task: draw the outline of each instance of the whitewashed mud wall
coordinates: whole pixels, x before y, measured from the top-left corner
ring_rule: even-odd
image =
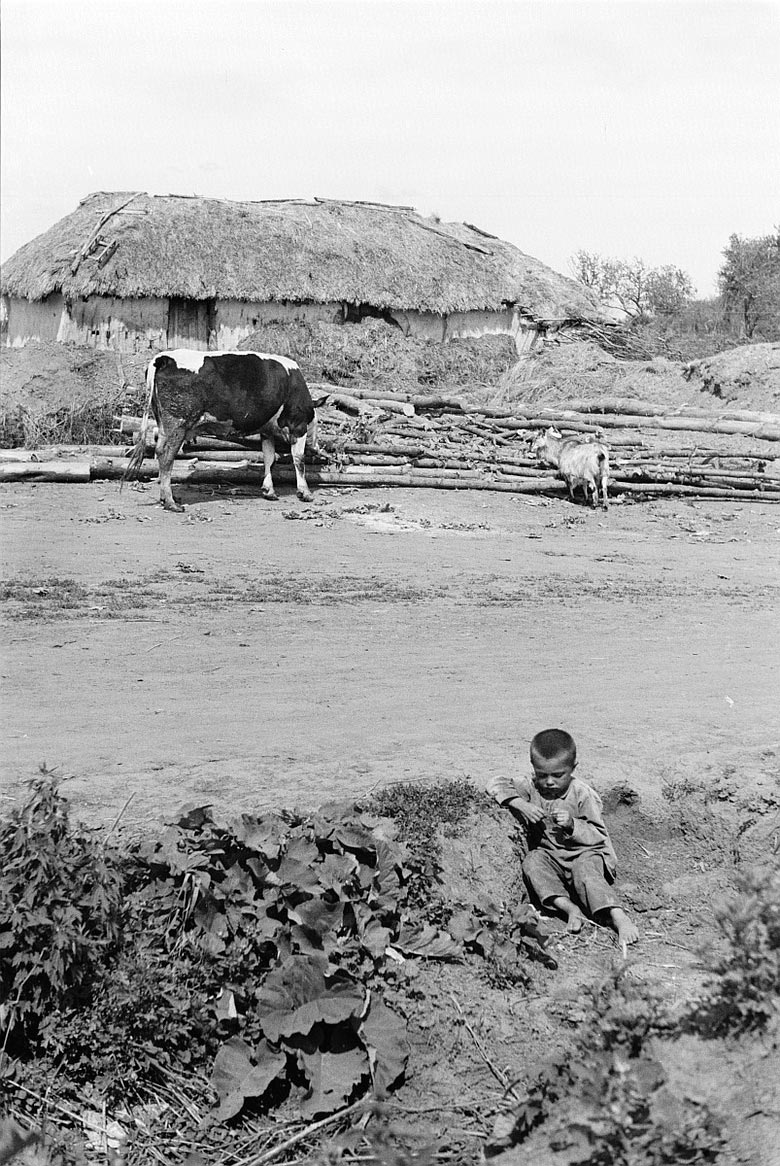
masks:
[[[61,294],[56,294],[35,302],[4,296],[8,318],[6,340],[6,346],[20,347],[30,341],[69,342],[96,348],[130,352],[157,350],[166,347],[168,308],[168,298],[122,299],[99,297],[67,303]]]
[[[518,353],[527,352],[543,339],[543,332],[536,324],[521,316],[516,310],[508,309],[502,312],[490,311],[473,311],[454,313],[444,316],[433,313],[392,311],[392,316],[406,334],[442,343],[455,339],[477,338],[488,335],[508,335],[514,340]]]
[[[259,327],[275,324],[287,324],[301,321],[309,323],[340,323],[342,319],[341,303],[312,304],[291,302],[267,303],[257,303],[233,301],[217,301],[214,317],[215,324],[213,348],[223,350],[235,348]]]
[[[101,349],[111,349],[123,352],[159,351],[175,343],[169,336],[169,299],[150,297],[132,299],[99,297],[67,303],[61,295],[53,295],[38,303],[3,296],[3,309],[7,316],[6,346],[19,347],[32,340],[70,342]],[[345,317],[341,302],[318,304],[289,302],[269,303],[230,301],[217,301],[210,318],[210,330],[204,324],[201,335],[188,335],[186,346],[201,349],[234,349],[259,327],[301,321],[309,323],[341,323]],[[508,309],[502,312],[472,311],[442,316],[434,313],[394,311],[390,314],[406,335],[442,343],[459,338],[476,338],[487,335],[510,335],[520,355],[543,343],[544,330],[515,310]]]

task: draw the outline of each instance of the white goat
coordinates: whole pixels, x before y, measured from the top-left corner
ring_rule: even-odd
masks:
[[[532,442],[531,451],[542,461],[557,468],[568,486],[570,496],[573,501],[575,488],[579,486],[583,489],[585,500],[595,508],[600,490],[603,509],[608,509],[607,493],[609,469],[609,450],[604,444],[594,441],[582,441],[576,438],[564,438],[556,428],[550,427],[546,432],[538,434]]]

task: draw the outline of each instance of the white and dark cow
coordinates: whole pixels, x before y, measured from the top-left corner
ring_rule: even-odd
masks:
[[[183,509],[172,497],[171,474],[174,460],[184,442],[192,438],[197,428],[217,422],[224,436],[243,437],[261,432],[264,469],[262,496],[276,500],[271,471],[275,458],[274,433],[280,433],[290,444],[299,499],[313,500],[305,478],[303,462],[306,445],[316,446],[316,415],[309,389],[297,364],[287,357],[244,351],[201,351],[178,349],[159,353],[150,361],[146,375],[148,395],[142,422],[124,477],[133,479],[144,458],[150,414],[154,416],[158,429],[156,452],[159,468],[160,499],[166,510],[179,511]]]

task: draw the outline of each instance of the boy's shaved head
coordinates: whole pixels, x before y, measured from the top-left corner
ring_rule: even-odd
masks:
[[[530,750],[532,756],[548,761],[560,758],[573,765],[576,761],[576,745],[571,735],[567,731],[556,729],[549,729],[537,733],[531,741]]]

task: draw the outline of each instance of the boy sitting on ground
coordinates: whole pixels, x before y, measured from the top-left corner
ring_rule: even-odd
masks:
[[[580,932],[584,920],[581,906],[594,920],[607,922],[613,927],[624,950],[640,938],[636,926],[617,902],[612,887],[616,872],[616,856],[602,818],[602,804],[599,795],[584,781],[573,777],[577,762],[575,741],[566,731],[551,729],[536,734],[531,742],[530,753],[533,777],[514,780],[497,779],[490,790],[501,805],[506,806],[523,822],[527,832],[528,853],[521,866],[525,882],[543,907],[565,916],[569,933]]]

